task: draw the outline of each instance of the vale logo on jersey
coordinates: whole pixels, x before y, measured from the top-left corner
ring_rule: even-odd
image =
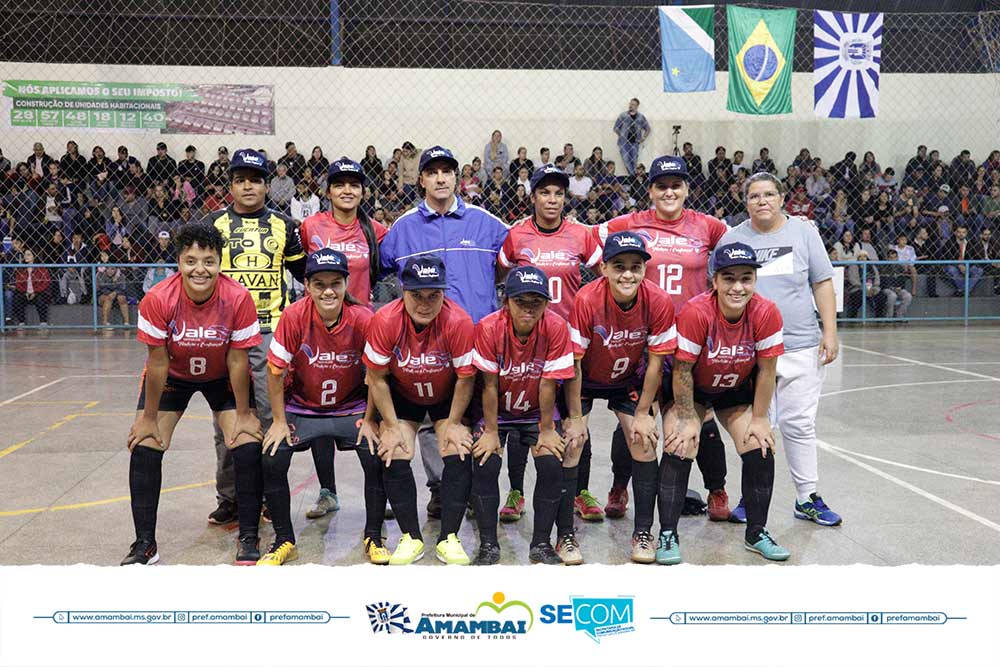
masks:
[[[185,322],[177,323],[175,319],[169,323],[172,339],[174,343],[206,344],[212,346],[222,345],[229,340],[231,330],[223,325],[197,326],[189,327]]]
[[[299,349],[307,358],[310,366],[316,365],[321,368],[340,367],[347,367],[357,365],[360,361],[360,355],[356,352],[337,353],[331,352],[322,352],[318,349],[314,352],[310,345],[306,343],[302,343]]]
[[[318,248],[325,248],[332,249],[350,256],[359,256],[368,257],[369,251],[367,244],[353,241],[339,242],[335,242],[328,240],[324,241],[319,235],[313,234],[310,238],[310,246]]]
[[[451,357],[447,352],[441,351],[431,351],[425,352],[415,355],[411,354],[409,350],[403,351],[397,346],[393,348],[393,353],[397,361],[398,367],[407,369],[413,372],[434,372],[447,367],[451,361]]]
[[[731,346],[722,345],[721,341],[715,341],[710,333],[706,340],[706,346],[708,350],[707,357],[711,363],[722,363],[749,359],[753,357],[755,353],[755,348],[752,341],[743,341]]]
[[[677,235],[662,235],[657,231],[655,235],[645,230],[640,230],[635,232],[646,241],[647,251],[651,252],[655,250],[669,250],[678,253],[687,253],[698,252],[703,246],[702,242],[698,239]]]
[[[601,325],[594,325],[593,330],[602,340],[605,346],[609,348],[633,344],[637,342],[644,341],[646,337],[646,331],[625,329],[621,330],[616,330],[612,327],[610,332]]]
[[[531,264],[540,265],[562,265],[579,264],[579,259],[573,252],[565,250],[548,250],[544,251],[539,249],[524,248],[519,251]]]

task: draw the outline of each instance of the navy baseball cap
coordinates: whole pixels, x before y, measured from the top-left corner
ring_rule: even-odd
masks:
[[[331,182],[336,176],[343,175],[349,175],[360,179],[363,186],[366,181],[363,169],[360,164],[346,157],[342,157],[331,163],[327,171],[328,182]]]
[[[749,266],[755,268],[760,268],[761,264],[757,261],[756,254],[753,248],[744,243],[736,242],[717,247],[714,252],[712,260],[713,269],[713,273],[723,269],[735,266]]]
[[[436,255],[421,255],[406,261],[401,273],[400,280],[403,290],[432,289],[447,289],[445,265],[441,258]]]
[[[604,262],[608,262],[614,257],[621,254],[630,253],[634,253],[640,255],[645,260],[649,260],[651,256],[646,249],[646,245],[644,239],[640,236],[632,232],[627,231],[623,231],[612,234],[608,237],[605,243],[602,258]]]
[[[562,170],[552,165],[544,165],[534,171],[530,179],[530,186],[531,190],[535,190],[542,181],[548,179],[557,181],[564,189],[569,187],[569,176]]]
[[[306,262],[305,277],[308,278],[317,273],[325,271],[332,271],[340,273],[345,276],[349,276],[348,259],[344,254],[330,248],[322,248],[308,255]]]
[[[521,266],[509,272],[505,280],[505,296],[511,298],[525,294],[537,294],[547,299],[551,299],[548,288],[548,278],[543,271],[533,266]]]
[[[266,177],[269,173],[267,162],[266,158],[260,153],[252,149],[239,149],[234,153],[229,165],[230,173],[243,169],[252,170],[262,174]]]
[[[686,180],[690,177],[685,160],[681,157],[666,155],[655,159],[652,163],[648,174],[647,183],[652,184],[656,179],[666,176],[676,176]]]
[[[454,157],[451,151],[440,146],[434,146],[425,150],[421,155],[419,162],[419,171],[423,171],[430,162],[435,161],[442,161],[447,163],[454,169],[458,170],[458,162]]]

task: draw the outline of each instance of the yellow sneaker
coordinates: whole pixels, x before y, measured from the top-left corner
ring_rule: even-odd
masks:
[[[377,542],[370,537],[365,537],[363,544],[365,554],[371,563],[379,565],[384,565],[389,564],[391,556],[389,550],[382,544],[380,539]]]
[[[269,549],[257,562],[257,566],[280,566],[287,562],[298,559],[298,551],[296,545],[289,541],[285,541],[280,544],[274,543]]]
[[[424,545],[423,541],[411,538],[410,533],[404,533],[401,537],[394,552],[392,554],[388,561],[389,565],[409,565],[421,559],[424,555]]]
[[[456,534],[450,533],[445,540],[438,543],[436,549],[438,560],[449,565],[470,565],[470,558],[465,551],[459,539]]]

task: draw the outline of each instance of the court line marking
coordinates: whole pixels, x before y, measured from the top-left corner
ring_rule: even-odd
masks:
[[[103,505],[129,501],[131,496],[120,496],[112,498],[77,503],[20,510],[4,511],[0,511],[0,517],[4,517],[44,513],[42,512],[61,511],[86,508]],[[161,494],[203,487],[216,484],[214,480],[189,484],[162,489]]]
[[[849,450],[827,443],[827,447],[840,452],[861,458],[920,472],[939,475],[963,480],[982,483],[992,485],[1000,486],[1000,481],[983,479],[975,477],[946,472],[915,466],[881,458]]]
[[[992,381],[989,379],[971,379],[967,380],[946,380],[919,382],[910,382],[881,385],[865,386],[834,391],[820,394],[820,398],[828,397],[857,392],[872,390],[916,386],[970,383]]]
[[[883,357],[900,361],[951,372],[989,380],[991,381],[1000,382],[1000,377],[992,376],[979,373],[972,371],[950,367],[942,365],[908,358],[890,354],[842,344],[842,348]]]
[[[8,405],[20,399],[28,396],[66,380],[68,376],[64,376],[47,383],[1,402],[0,403],[0,407]]]
[[[914,365],[907,363],[875,363],[871,364],[844,364],[840,367],[846,368],[867,367],[908,367]]]
[[[857,459],[843,452],[839,448],[824,441],[817,439],[817,445],[826,452],[860,467],[882,478],[914,493],[941,506],[951,510],[984,526],[1000,533],[1000,525],[923,489]]]
[[[29,438],[8,447],[0,451],[0,459],[18,450],[40,438],[49,432],[56,430],[76,418],[85,415],[75,414],[70,414],[51,424],[42,431]]]

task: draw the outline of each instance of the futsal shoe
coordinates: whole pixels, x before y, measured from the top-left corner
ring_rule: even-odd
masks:
[[[391,556],[388,550],[383,544],[381,539],[377,539],[370,537],[365,537],[363,544],[364,552],[369,561],[373,564],[380,565],[385,565],[389,564]]]
[[[238,541],[238,547],[235,561],[235,565],[242,566],[255,566],[261,557],[259,546],[259,538],[255,535],[246,535],[240,537]]]
[[[583,563],[584,559],[578,542],[574,533],[568,533],[559,538],[555,549],[557,554],[565,565],[578,565]]]
[[[564,562],[549,543],[545,542],[530,547],[529,552],[529,561],[533,564],[560,565]]]
[[[208,523],[215,525],[225,525],[236,522],[238,519],[237,507],[235,503],[231,501],[223,499],[219,503],[216,509],[208,517]]]
[[[604,520],[605,514],[598,501],[587,489],[581,491],[574,501],[574,508],[576,513],[585,521],[599,522]]]
[[[137,540],[130,545],[130,550],[128,554],[120,563],[121,566],[132,565],[151,565],[156,563],[159,559],[156,541],[146,540]]]
[[[498,564],[500,560],[501,550],[499,544],[484,543],[480,545],[478,554],[473,564],[477,566],[489,566]]]
[[[658,564],[665,565],[673,565],[680,564],[682,560],[677,533],[673,531],[666,530],[660,532],[657,548],[655,552],[655,559]]]
[[[747,522],[745,506],[742,496],[738,504],[731,512],[728,520],[731,522],[744,524]]]
[[[430,488],[430,498],[427,504],[426,509],[428,518],[439,519],[441,518],[442,508],[442,503],[439,489],[435,488]]]
[[[622,518],[625,516],[628,506],[629,495],[626,487],[612,487],[608,495],[608,501],[604,509],[604,512],[607,518]]]
[[[777,561],[786,561],[791,555],[789,550],[777,544],[769,534],[766,529],[761,529],[758,541],[752,544],[748,541],[745,541],[745,549],[759,554],[768,560]]]
[[[413,539],[408,533],[404,533],[400,538],[395,551],[392,554],[389,560],[389,565],[409,565],[423,558],[425,550],[424,544],[422,540]]]
[[[724,489],[718,489],[709,491],[708,502],[708,516],[710,521],[729,521],[731,514],[728,503],[728,495]]]
[[[437,543],[436,552],[438,560],[449,565],[469,565],[471,561],[464,549],[458,536],[454,533],[450,533],[445,539]]]
[[[313,508],[312,508],[305,513],[306,518],[313,519],[319,518],[329,513],[338,511],[340,507],[338,498],[336,494],[326,489],[321,489],[319,495]]]
[[[810,520],[822,526],[839,526],[842,522],[842,518],[828,507],[823,500],[818,494],[814,493],[810,495],[810,500],[800,504],[796,500],[794,511],[794,516],[799,519]]]
[[[499,521],[509,523],[519,521],[522,517],[525,504],[525,499],[520,491],[511,489],[508,494],[505,504],[499,511]]]
[[[633,533],[632,540],[632,547],[631,560],[636,563],[647,564],[655,562],[656,558],[656,550],[653,545],[653,536],[649,531],[642,530]]]
[[[280,566],[286,563],[297,559],[299,554],[296,545],[289,541],[285,541],[279,544],[276,541],[269,549],[257,562],[257,566]]]

